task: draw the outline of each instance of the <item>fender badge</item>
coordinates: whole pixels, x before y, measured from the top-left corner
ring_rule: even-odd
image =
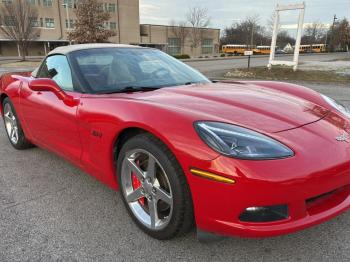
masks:
[[[336,140],[340,142],[345,142],[350,143],[350,135],[344,131],[343,132],[340,136],[336,137]]]
[[[91,135],[98,138],[102,138],[102,132],[94,130],[93,130],[91,134],[93,134]]]

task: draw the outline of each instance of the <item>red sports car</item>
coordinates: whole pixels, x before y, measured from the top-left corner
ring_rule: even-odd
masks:
[[[160,51],[142,47],[106,44],[63,46],[54,50],[46,57],[39,68],[32,73],[2,75],[0,84],[1,110],[9,140],[16,149],[24,149],[36,145],[54,152],[70,161],[112,188],[119,189],[126,207],[134,221],[144,231],[156,239],[168,239],[187,232],[196,224],[198,232],[203,232],[250,237],[264,237],[284,234],[303,229],[325,221],[347,210],[350,206],[350,111],[330,98],[298,85],[274,82],[212,82],[195,70]]]

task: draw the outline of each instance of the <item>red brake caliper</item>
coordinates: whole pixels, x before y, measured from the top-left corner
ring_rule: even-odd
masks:
[[[131,175],[133,189],[135,190],[141,187],[141,182],[137,177],[133,171]],[[141,198],[137,201],[141,204],[140,205],[144,206],[145,204],[145,198],[143,198],[145,197]],[[138,164],[139,164],[139,161],[135,162]]]

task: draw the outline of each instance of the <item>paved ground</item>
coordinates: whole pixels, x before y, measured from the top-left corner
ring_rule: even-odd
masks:
[[[242,68],[247,66],[247,57],[238,57],[231,59],[222,59],[214,61],[203,61],[185,62],[189,65],[204,73],[210,77],[215,77],[219,74],[233,68]],[[343,53],[321,54],[309,54],[301,55],[299,60],[301,64],[306,62],[329,61],[344,58],[350,58],[350,52],[348,53]],[[266,66],[268,63],[269,56],[253,56],[251,62],[252,67],[262,66]],[[292,60],[292,56],[288,55],[281,56],[277,56],[279,60]]]
[[[197,59],[193,61],[186,61],[187,64],[206,74],[209,77],[216,77],[222,73],[233,68],[241,68],[247,66],[247,57],[233,57],[222,59],[223,58],[211,59]],[[300,64],[307,62],[311,63],[321,61],[330,61],[342,58],[350,58],[350,52],[348,53],[343,53],[321,54],[304,54],[300,55]],[[0,57],[0,71],[0,75],[5,72],[12,71],[21,71],[32,70],[35,68],[5,68],[1,66],[1,64],[17,61],[13,59],[19,59],[14,57],[9,57],[5,59]],[[265,55],[260,56],[253,56],[251,62],[251,67],[262,66],[266,66],[268,62],[269,57]],[[293,56],[289,55],[277,55],[277,59],[284,60],[291,60]],[[42,59],[38,57],[29,57],[29,61],[39,61]]]
[[[349,261],[350,253],[350,212],[346,213],[329,222],[302,232],[286,236],[267,239],[245,239],[233,238],[210,244],[201,244],[196,240],[194,232],[183,238],[162,242],[149,238],[134,225],[127,214],[119,195],[68,163],[52,154],[37,148],[24,151],[16,151],[9,144],[1,120],[0,123],[0,261],[139,261],[266,261]],[[350,106],[350,87],[330,87],[316,85],[312,87],[343,100]]]

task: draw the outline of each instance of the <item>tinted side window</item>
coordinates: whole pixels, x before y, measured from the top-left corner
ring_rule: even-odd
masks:
[[[48,57],[45,61],[44,61],[42,66],[38,75],[39,78],[50,78],[54,80],[63,90],[72,91],[74,90],[73,85],[71,71],[67,58],[63,55],[56,55]]]

